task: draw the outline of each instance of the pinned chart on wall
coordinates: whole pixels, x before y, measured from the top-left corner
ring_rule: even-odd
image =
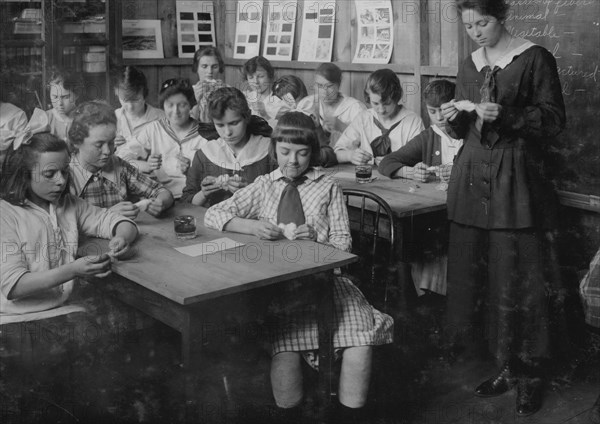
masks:
[[[303,10],[302,32],[298,58],[299,61],[305,61],[326,62],[331,61],[333,45],[336,16],[335,18],[336,4],[335,0],[305,0]]]
[[[216,46],[214,19],[214,10],[212,1],[184,1],[178,0],[176,3],[177,23],[178,41],[178,56],[182,58],[192,58],[196,50],[202,47],[209,46]]]
[[[237,5],[235,44],[233,57],[239,59],[249,59],[260,54],[260,39],[262,28],[262,20],[263,0],[240,0]]]
[[[382,0],[360,1],[355,1],[357,20],[357,48],[353,59],[353,63],[362,63],[385,64],[389,63],[393,48],[393,17],[391,0]]]
[[[297,0],[288,0],[279,2],[269,2],[268,5],[266,32],[266,38],[264,43],[263,56],[268,59],[273,60],[291,61],[293,48],[296,18],[298,7]]]

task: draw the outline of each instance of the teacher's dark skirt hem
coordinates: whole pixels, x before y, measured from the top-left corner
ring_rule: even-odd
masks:
[[[549,294],[559,287],[559,270],[555,252],[554,234],[536,229],[487,230],[451,222],[448,263],[447,318],[446,336],[451,343],[468,345],[477,340],[485,340],[491,353],[500,364],[515,356],[527,363],[550,357],[550,345]]]

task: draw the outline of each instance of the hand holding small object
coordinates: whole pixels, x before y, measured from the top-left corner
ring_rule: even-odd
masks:
[[[241,175],[235,174],[228,179],[227,184],[227,188],[231,193],[235,193],[238,190],[248,185],[248,184],[245,179],[244,179],[240,176]]]
[[[295,238],[298,239],[306,239],[316,241],[318,236],[316,230],[311,226],[307,224],[305,224],[298,226],[295,230]],[[284,228],[284,230],[284,236],[286,233]],[[280,224],[280,226],[282,225],[284,224]]]
[[[147,161],[151,170],[155,170],[159,169],[162,165],[162,154],[152,154],[148,157]]]
[[[109,247],[110,251],[109,256],[115,258],[124,259],[131,256],[133,252],[129,243],[123,237],[119,236],[114,236],[109,242]]]
[[[163,201],[159,198],[155,198],[153,199],[144,199],[148,201],[148,202],[145,210],[151,215],[155,217],[159,216],[163,211],[164,209],[164,205]],[[139,203],[143,201],[138,202]]]
[[[359,148],[358,148],[353,151],[351,162],[355,165],[361,165],[366,164],[373,159],[373,155],[366,151]]]
[[[180,154],[177,157],[179,169],[182,174],[185,174],[189,168],[191,163],[190,159]]]
[[[456,116],[457,116],[459,111],[455,105],[456,103],[453,99],[449,102],[445,103],[440,106],[442,114],[446,119],[446,120],[450,121],[454,120]]]
[[[414,172],[413,177],[414,180],[422,182],[427,182],[435,179],[435,171],[438,167],[429,167],[422,162],[418,162],[413,168]]]
[[[137,206],[138,205],[128,201],[122,201],[111,207],[109,210],[130,219],[135,219],[139,213],[141,209]]]
[[[279,239],[282,235],[282,230],[277,226],[267,221],[259,220],[254,221],[253,235],[254,234],[261,239],[272,240]]]
[[[500,115],[503,107],[499,104],[488,102],[477,104],[475,109],[477,113],[478,117],[480,117],[483,122],[493,122],[497,120]]]
[[[108,253],[96,256],[86,256],[79,258],[70,264],[73,268],[74,274],[79,277],[86,277],[93,276],[99,278],[107,277],[111,272],[111,259]]]
[[[208,196],[222,188],[220,181],[215,177],[211,176],[207,176],[202,180],[201,185],[201,189],[202,193],[206,196]]]

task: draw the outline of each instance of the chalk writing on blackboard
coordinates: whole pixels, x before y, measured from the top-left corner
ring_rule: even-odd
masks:
[[[527,39],[548,49],[557,61],[557,69],[561,82],[567,114],[567,127],[560,137],[560,153],[564,160],[565,170],[557,182],[558,186],[563,189],[588,194],[600,195],[600,173],[597,165],[600,161],[600,122],[597,118],[597,112],[600,108],[600,86],[598,88],[600,59],[600,0],[508,0],[511,7],[506,26],[512,35]]]

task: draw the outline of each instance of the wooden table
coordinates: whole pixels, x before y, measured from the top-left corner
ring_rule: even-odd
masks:
[[[434,220],[445,222],[446,200],[446,192],[436,189],[439,182],[422,183],[407,179],[391,179],[379,174],[375,166],[373,170],[373,177],[377,178],[370,183],[360,184],[355,181],[354,165],[348,164],[343,164],[332,168],[323,170],[336,178],[342,188],[360,189],[369,191],[382,197],[390,206],[398,220],[399,224],[396,229],[398,241],[397,246],[399,258],[406,258],[412,239],[413,220],[426,215]]]
[[[286,240],[266,241],[253,236],[215,231],[203,226],[205,208],[176,204],[160,220],[143,213],[137,219],[140,235],[135,245],[136,254],[132,259],[118,262],[113,265],[113,275],[102,280],[102,289],[113,293],[121,300],[171,327],[181,333],[183,363],[185,368],[193,370],[200,364],[204,326],[208,322],[215,322],[214,314],[222,313],[228,301],[248,295],[264,287],[285,283],[293,279],[310,276],[312,281],[326,280],[326,284],[319,284],[320,315],[319,320],[320,352],[320,389],[327,399],[332,387],[331,354],[331,321],[333,310],[331,275],[333,269],[358,261],[357,256],[315,242],[303,240],[291,241]],[[216,244],[207,244],[204,256],[191,257],[178,252],[173,248],[208,242],[223,237],[227,237],[245,245],[233,249],[216,252]],[[173,216],[187,214],[197,217],[198,237],[191,240],[180,240],[175,237],[173,225]],[[95,254],[108,251],[108,240],[91,239],[81,245],[81,254]],[[192,406],[194,393],[190,391],[187,395],[187,401]]]

